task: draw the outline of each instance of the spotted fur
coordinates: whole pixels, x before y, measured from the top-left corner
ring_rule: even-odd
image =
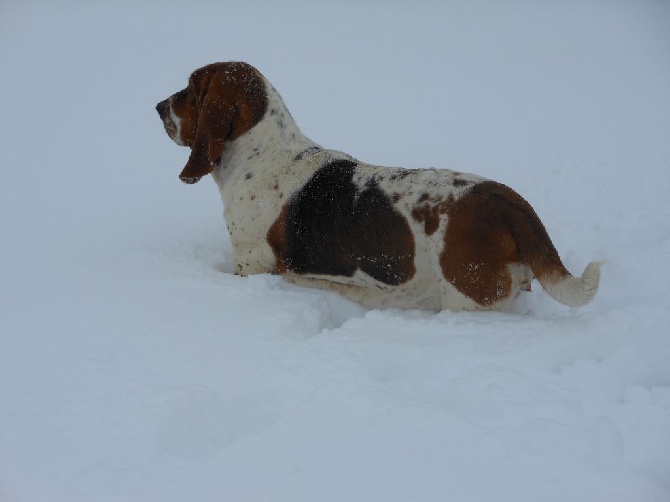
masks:
[[[370,307],[386,307],[465,310],[505,310],[520,292],[529,289],[534,275],[553,298],[569,306],[581,306],[592,300],[599,286],[599,264],[591,263],[580,277],[573,277],[565,268],[542,223],[528,202],[507,186],[477,176],[449,170],[385,168],[361,162],[344,153],[325,149],[302,134],[275,88],[251,65],[233,62],[212,64],[193,72],[187,87],[156,105],[166,131],[176,143],[191,148],[190,158],[179,178],[191,184],[210,172],[219,187],[224,204],[224,215],[232,241],[236,274],[277,273],[296,283],[335,290]]]

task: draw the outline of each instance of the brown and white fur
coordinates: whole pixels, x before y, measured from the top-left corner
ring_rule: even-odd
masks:
[[[333,290],[372,308],[394,307],[433,310],[505,310],[521,291],[528,290],[534,276],[553,299],[571,307],[583,306],[592,300],[599,286],[600,264],[592,261],[580,277],[573,277],[565,268],[544,227],[529,203],[507,186],[475,175],[448,170],[385,168],[361,162],[344,153],[323,148],[303,135],[277,92],[259,71],[244,62],[214,63],[194,71],[187,87],[156,105],[167,133],[177,144],[191,148],[191,154],[179,178],[190,184],[211,173],[219,188],[225,209],[224,213],[233,247],[235,273],[243,276],[262,273],[277,273],[296,283]]]

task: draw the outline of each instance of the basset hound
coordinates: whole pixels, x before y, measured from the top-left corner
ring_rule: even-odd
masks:
[[[362,162],[345,153],[327,149],[307,138],[300,130],[276,89],[255,67],[242,62],[213,63],[191,73],[187,87],[155,106],[171,140],[192,150],[179,178],[186,183],[195,183],[209,173],[218,185],[225,208],[224,214],[232,244],[236,275],[278,273],[294,283],[334,290],[371,308],[415,308],[427,310],[504,310],[536,277],[546,292],[558,302],[574,307],[586,305],[596,294],[600,278],[600,263],[591,262],[580,277],[573,276],[564,266],[542,222],[528,202],[509,187],[478,176],[445,169],[408,169],[380,167]]]

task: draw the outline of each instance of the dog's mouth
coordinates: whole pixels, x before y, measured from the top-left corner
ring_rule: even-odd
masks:
[[[163,119],[163,121],[164,127],[169,137],[174,140],[176,136],[177,132],[177,128],[175,124],[170,117],[167,117]]]
[[[178,142],[176,138],[178,132],[178,128],[175,122],[172,117],[170,106],[170,100],[169,98],[157,104],[156,109],[163,123],[165,130],[168,135],[173,141]]]
[[[184,177],[180,176],[180,180],[185,183],[188,184],[194,184],[198,182],[201,178],[202,177]]]

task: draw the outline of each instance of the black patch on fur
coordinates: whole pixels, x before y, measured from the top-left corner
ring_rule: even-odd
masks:
[[[391,285],[399,285],[409,280],[414,274],[414,239],[407,221],[393,206],[392,202],[373,180],[369,180],[361,191],[353,181],[357,163],[347,160],[336,160],[320,168],[304,186],[290,200],[286,217],[286,248],[283,260],[289,270],[301,274],[337,275],[351,277],[359,269],[380,282]]]

